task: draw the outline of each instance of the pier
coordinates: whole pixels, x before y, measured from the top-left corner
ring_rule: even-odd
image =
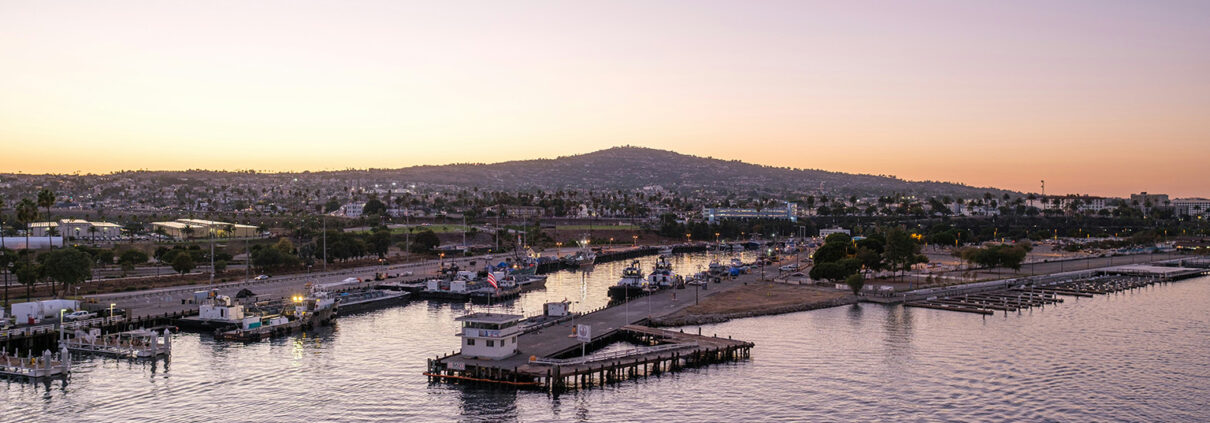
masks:
[[[46,378],[63,377],[70,373],[71,363],[70,353],[64,348],[57,354],[53,354],[47,349],[39,356],[26,355],[22,357],[19,350],[14,354],[10,355],[6,349],[0,351],[0,376],[22,378],[33,380]]]
[[[556,394],[569,389],[605,385],[623,380],[654,375],[669,371],[727,361],[748,359],[754,344],[745,341],[652,328],[643,324],[650,319],[674,313],[694,304],[693,288],[687,289],[667,289],[577,316],[573,319],[542,327],[513,326],[507,315],[484,314],[473,320],[501,324],[484,329],[464,329],[464,334],[476,330],[488,333],[497,349],[504,342],[515,342],[515,353],[500,357],[471,356],[456,351],[429,359],[426,374],[433,382],[482,382],[507,386],[543,389]],[[737,279],[713,284],[711,290],[699,292],[704,297],[724,290],[723,286],[736,285],[755,280],[755,275],[745,275]],[[637,345],[633,348],[601,354],[592,354],[597,350],[619,342],[628,342]],[[589,327],[591,332],[577,337],[573,331],[579,327]]]

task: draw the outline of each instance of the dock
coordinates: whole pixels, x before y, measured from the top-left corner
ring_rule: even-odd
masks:
[[[171,355],[171,333],[166,329],[144,329],[114,333],[104,334],[98,329],[93,329],[86,333],[81,330],[76,330],[73,336],[61,340],[59,344],[71,352],[127,358],[152,358]]]
[[[58,354],[52,354],[49,350],[45,350],[40,356],[27,355],[22,357],[19,350],[12,355],[6,350],[0,350],[0,376],[31,380],[60,377],[64,377],[70,372],[71,364],[71,355],[64,347]]]
[[[1055,280],[1041,281],[1026,280],[1004,287],[950,295],[934,296],[919,300],[904,302],[905,306],[990,315],[1000,312],[1009,313],[1063,302],[1062,297],[1091,297],[1136,289],[1185,277],[1202,274],[1200,268],[1191,274],[1188,269],[1153,266],[1132,265],[1105,269],[1095,272]]]

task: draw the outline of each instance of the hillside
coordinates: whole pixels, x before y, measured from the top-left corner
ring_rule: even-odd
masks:
[[[435,166],[419,166],[400,169],[370,171],[412,182],[472,186],[499,189],[547,189],[582,188],[626,189],[657,185],[673,191],[704,190],[743,192],[811,191],[877,195],[893,193],[976,196],[988,191],[998,195],[1008,191],[992,188],[979,188],[953,183],[925,181],[907,181],[892,177],[767,166],[686,155],[669,151],[637,147],[617,147],[590,153],[556,158],[514,161],[491,164],[458,164]]]

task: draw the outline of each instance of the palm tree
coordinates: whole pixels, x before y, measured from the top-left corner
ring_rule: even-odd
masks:
[[[29,247],[30,223],[37,219],[38,211],[37,206],[32,200],[25,198],[20,201],[16,206],[17,218],[25,228],[25,235],[26,239],[25,248],[28,251]]]
[[[53,205],[55,200],[55,196],[53,192],[48,189],[43,189],[37,193],[37,206],[42,207],[46,209],[46,220],[49,222],[51,218],[50,209]],[[48,225],[47,237],[48,239],[48,249],[52,248],[51,238],[51,234],[49,230],[49,223]]]

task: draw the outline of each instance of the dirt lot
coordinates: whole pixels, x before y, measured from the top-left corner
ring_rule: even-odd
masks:
[[[850,293],[807,286],[762,282],[754,282],[747,285],[740,285],[704,299],[699,303],[652,323],[667,326],[710,323],[724,321],[734,318],[794,312],[854,303],[856,299]],[[692,298],[692,290],[685,290],[686,298]]]

